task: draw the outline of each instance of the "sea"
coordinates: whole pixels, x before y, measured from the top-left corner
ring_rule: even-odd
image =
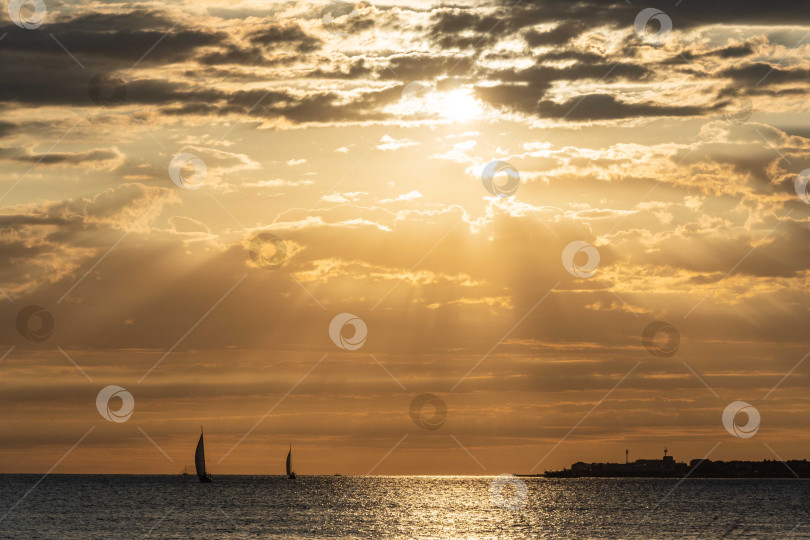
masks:
[[[810,538],[810,480],[714,479],[565,479],[451,476],[302,476],[292,481],[282,476],[215,476],[212,483],[200,484],[194,476],[55,475],[0,475],[0,539],[203,539],[394,538],[398,539],[605,538],[707,539],[712,538]]]

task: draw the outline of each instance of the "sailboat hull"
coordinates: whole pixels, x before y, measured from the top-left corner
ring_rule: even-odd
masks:
[[[209,475],[201,475],[198,477],[200,483],[209,483],[213,481]]]
[[[288,474],[288,479],[296,479],[296,476],[294,472]]]

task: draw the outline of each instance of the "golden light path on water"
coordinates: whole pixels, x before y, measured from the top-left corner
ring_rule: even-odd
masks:
[[[678,479],[563,479],[523,478],[499,495],[492,490],[498,476],[299,476],[294,482],[282,476],[216,476],[212,484],[199,484],[195,477],[171,476],[54,475],[47,479],[47,489],[37,490],[0,524],[2,538],[152,538],[177,539],[210,537],[231,538],[420,538],[450,539],[543,538],[678,538],[793,537],[807,534],[810,487],[807,481],[777,480],[688,480],[679,484]],[[0,484],[0,502],[12,501],[31,485],[31,476],[6,476]]]

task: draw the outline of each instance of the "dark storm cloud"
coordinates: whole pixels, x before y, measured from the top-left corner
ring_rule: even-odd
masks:
[[[686,50],[674,56],[662,64],[667,65],[682,65],[686,62],[690,62],[696,59],[710,57],[715,57],[725,59],[741,58],[752,55],[754,52],[753,47],[748,43],[744,44],[724,47],[701,53]]]
[[[733,67],[722,71],[718,75],[723,77],[727,77],[739,84],[749,86],[762,86],[801,82],[805,83],[810,80],[810,69],[804,68],[798,68],[788,69],[764,63],[756,63],[738,67]]]
[[[571,39],[577,36],[587,28],[584,23],[577,21],[572,22],[563,22],[553,29],[548,31],[540,32],[536,30],[529,30],[524,36],[528,45],[532,47],[551,45],[562,45],[566,43]]]
[[[37,55],[65,55],[49,34],[53,34],[78,58],[92,67],[92,61],[122,68],[130,66],[149,50],[143,62],[150,63],[167,63],[189,60],[192,52],[199,47],[212,46],[223,42],[228,38],[226,33],[187,28],[173,22],[162,14],[143,11],[134,11],[127,14],[99,14],[83,15],[73,19],[53,22],[47,25],[48,32],[23,30],[10,24],[0,28],[0,33],[9,33],[3,44],[0,60],[4,66],[22,61],[20,56]],[[160,39],[160,46],[150,50]]]
[[[329,91],[314,92],[309,94],[299,95],[284,91],[242,91],[231,93],[208,91],[182,93],[187,99],[175,99],[173,104],[162,108],[163,113],[178,115],[191,114],[209,114],[246,113],[251,110],[252,116],[270,118],[283,118],[296,123],[322,123],[348,121],[370,121],[381,120],[386,117],[379,109],[400,99],[401,88],[395,86],[389,88],[368,90],[349,96]]]
[[[297,23],[289,22],[285,23],[277,23],[271,24],[247,36],[248,41],[253,44],[260,45],[270,48],[287,45],[296,47],[301,52],[306,52],[315,48],[321,44],[321,40],[309,35],[303,31]]]
[[[499,38],[539,24],[559,24],[556,28],[546,32],[532,30],[526,37],[527,41],[537,41],[539,45],[563,43],[590,27],[607,22],[618,22],[635,9],[612,3],[581,2],[573,3],[561,0],[552,0],[533,5],[527,4],[517,5],[513,2],[494,10],[480,11],[458,8],[440,8],[434,11],[428,33],[432,41],[445,48],[468,47],[477,42],[484,45]],[[629,20],[631,25],[634,15]]]
[[[11,25],[0,30],[8,33],[0,52],[0,67],[4,75],[4,83],[0,87],[0,101],[31,105],[91,105],[88,89],[91,78],[100,72],[113,73],[127,69],[148,52],[140,65],[161,64],[190,60],[197,49],[223,43],[227,37],[226,33],[185,28],[160,14],[143,11],[134,11],[123,15],[99,14],[79,16],[73,19],[54,22],[48,25],[48,32],[23,30]],[[55,35],[88,70],[81,70],[48,34]]]
[[[39,153],[33,153],[28,149],[19,147],[5,148],[0,147],[0,159],[5,159],[25,163],[39,164],[44,166],[51,165],[86,165],[92,163],[114,160],[121,157],[120,153],[114,149],[100,149],[81,152],[51,152],[43,154]]]
[[[422,28],[429,40],[444,49],[461,49],[465,52],[479,53],[489,45],[503,38],[520,33],[530,47],[564,45],[576,37],[589,34],[595,29],[602,27],[632,31],[634,19],[642,7],[628,3],[591,0],[573,3],[567,0],[537,0],[518,4],[505,0],[500,7],[484,8],[439,7],[432,11],[429,25]],[[763,9],[761,3],[755,0],[736,2],[724,1],[697,3],[687,6],[658,6],[671,17],[675,30],[687,30],[706,25],[797,25],[810,23],[810,13],[803,2],[796,0],[785,1],[772,9]],[[704,54],[724,59],[740,58],[753,54],[750,43],[723,47]],[[550,30],[537,28],[537,25],[554,25]],[[633,51],[629,49],[624,53],[633,57]]]
[[[743,45],[726,47],[706,53],[706,56],[717,56],[724,59],[744,57],[753,54],[753,47],[749,44],[745,44]]]
[[[57,225],[66,223],[64,219],[50,216],[35,214],[8,214],[6,215],[0,215],[0,229],[33,225]]]
[[[561,44],[596,27],[605,26],[632,29],[635,17],[643,7],[620,2],[602,2],[594,0],[573,3],[566,0],[536,0],[518,5],[511,1],[504,0],[501,8],[480,12],[455,8],[441,8],[434,13],[430,36],[435,43],[447,47],[454,47],[469,43],[471,35],[485,43],[499,36],[509,35],[515,32],[541,24],[557,24],[554,29],[544,32],[533,29],[525,34],[527,42],[539,45]],[[793,25],[810,22],[810,12],[806,8],[806,3],[799,0],[788,0],[770,9],[763,9],[762,3],[756,0],[747,0],[740,2],[724,0],[715,2],[704,2],[681,6],[657,6],[670,16],[676,29],[683,30],[705,25],[753,24],[764,25],[786,24]]]
[[[523,70],[513,71],[508,70],[490,73],[488,78],[508,82],[525,82],[533,84],[540,83],[540,84],[563,80],[568,81],[587,79],[595,79],[608,82],[623,79],[634,81],[640,81],[650,76],[651,72],[645,66],[624,62],[608,63],[601,59],[597,62],[591,63],[584,62],[568,67],[561,68],[549,67],[539,64],[546,59],[542,57],[535,66]]]
[[[13,157],[12,159],[19,162],[49,164],[64,164],[77,165],[92,162],[112,160],[121,156],[118,153],[110,150],[96,150],[92,151],[73,153],[64,153],[53,152],[46,154],[42,154],[22,155]]]
[[[587,79],[608,83],[620,79],[639,81],[647,79],[650,75],[649,70],[643,66],[627,63],[619,63],[611,65],[600,62],[592,64],[581,63],[565,68],[552,68],[539,65],[521,71],[511,71],[505,70],[489,74],[488,79],[501,81],[508,84],[476,87],[476,94],[482,99],[495,106],[509,108],[530,114],[537,113],[544,96],[555,81],[573,81]],[[620,110],[612,106],[614,112]],[[546,105],[546,113],[550,110]]]
[[[222,65],[235,64],[248,66],[253,65],[266,65],[269,63],[262,49],[258,47],[250,47],[246,48],[233,45],[228,45],[220,49],[204,54],[197,59],[201,64],[208,65]]]
[[[401,91],[398,87],[391,87],[386,89],[366,91],[348,101],[342,96],[336,93],[328,92],[319,93],[294,100],[281,100],[275,103],[259,108],[258,113],[267,116],[281,116],[295,122],[303,123],[310,122],[342,121],[381,120],[386,116],[380,112],[380,108],[400,99]]]
[[[275,118],[282,117],[295,122],[319,122],[381,119],[385,116],[378,111],[379,107],[400,99],[397,88],[365,91],[359,94],[345,95],[329,91],[317,91],[306,94],[296,94],[285,89],[269,91],[260,89],[250,90],[227,91],[211,87],[192,86],[184,83],[166,80],[142,80],[127,82],[126,105],[141,104],[159,106],[164,113],[176,115],[189,114],[240,114],[250,112],[259,117]],[[80,106],[93,105],[87,90],[91,75],[76,69],[52,70],[48,76],[52,84],[41,84],[42,69],[23,66],[7,73],[10,77],[0,88],[0,101],[26,105],[53,105]]]
[[[63,59],[58,56],[38,65],[31,65],[21,61],[9,66],[4,70],[4,74],[8,77],[0,87],[0,101],[26,105],[42,106],[49,105],[84,106],[93,105],[88,89],[91,81],[95,74],[80,70],[73,66],[64,64]],[[154,80],[142,79],[131,81],[124,78],[127,89],[125,103],[161,104],[177,100],[192,99],[196,96],[202,100],[209,100],[221,96],[221,92],[200,89],[196,90],[190,86],[164,80]],[[43,84],[46,76],[48,84]]]
[[[277,64],[279,58],[284,51],[294,51],[305,54],[313,51],[319,48],[323,42],[318,38],[306,33],[297,22],[288,21],[279,23],[272,22],[250,32],[244,39],[246,44],[229,43],[220,49],[209,52],[198,59],[202,63],[208,65],[232,64],[245,65],[257,65],[271,66]]]
[[[4,121],[0,121],[0,137],[5,137],[5,136],[18,130],[19,126],[16,124]]]
[[[571,120],[607,120],[634,117],[671,116],[697,116],[707,112],[705,108],[690,106],[664,106],[649,102],[635,103],[629,103],[618,101],[615,97],[605,94],[591,94],[573,98],[563,103],[557,103],[549,101],[543,101],[539,103],[537,109],[539,114],[544,117],[557,118],[567,118]]]
[[[461,9],[440,9],[435,11],[432,17],[432,25],[429,29],[429,36],[433,42],[445,49],[454,48],[465,48],[477,45],[485,46],[503,36],[540,24],[574,20],[579,22],[573,24],[564,22],[552,30],[544,33],[533,29],[525,37],[529,44],[543,45],[564,43],[589,27],[588,21],[600,21],[607,22],[620,20],[619,14],[608,16],[607,13],[626,13],[630,11],[621,6],[581,3],[575,4],[552,1],[546,2],[539,6],[511,4],[500,9],[484,13]]]
[[[162,64],[197,59],[204,65],[272,65],[296,60],[294,56],[283,58],[276,52],[280,49],[298,52],[318,47],[322,41],[305,33],[296,22],[270,23],[248,34],[245,40],[234,40],[221,31],[206,31],[175,26],[165,15],[146,11],[134,11],[125,15],[87,15],[49,24],[48,30],[59,38],[74,55],[91,68],[82,72],[45,32],[18,32],[15,26],[0,29],[9,33],[0,52],[0,65],[4,74],[4,84],[0,86],[0,101],[23,106],[93,106],[88,91],[90,81],[99,71],[92,69],[95,59],[101,73],[121,74],[127,89],[124,105],[140,104],[157,106],[167,114],[204,114],[245,113],[260,103],[253,112],[259,117],[284,118],[293,122],[326,122],[383,118],[376,108],[395,99],[395,91],[371,90],[350,96],[328,91],[311,91],[305,94],[284,90],[225,90],[209,85],[204,86],[180,80],[145,78],[142,72],[132,81],[124,71],[160,40],[142,63]],[[53,155],[46,158],[48,163],[69,162],[84,159],[100,159],[105,156],[82,156]],[[371,72],[360,59],[343,76],[354,78]],[[0,134],[11,131],[14,125],[6,123],[0,126]],[[28,160],[28,156],[17,156],[18,160]]]
[[[520,111],[531,114],[537,111],[539,101],[545,93],[550,87],[550,83],[546,83],[543,87],[541,83],[533,85],[506,84],[491,86],[477,87],[475,91],[478,98],[497,107],[503,107]]]
[[[638,64],[631,38],[626,42],[627,55],[619,58],[564,47],[566,43],[600,25],[630,30],[638,8],[620,3],[605,4],[589,1],[573,4],[559,0],[490,9],[440,7],[433,10],[429,26],[422,28],[428,39],[446,48],[463,47],[463,54],[382,52],[374,55],[334,55],[322,58],[312,70],[303,69],[296,75],[313,79],[385,81],[428,80],[443,88],[477,81],[476,94],[495,107],[560,118],[572,103],[559,105],[546,94],[559,82],[588,80],[612,83],[617,81],[648,82],[663,74],[655,70],[663,66]],[[0,30],[10,32],[0,51],[0,64],[6,79],[0,87],[0,101],[13,104],[83,106],[93,105],[87,92],[90,79],[100,72],[127,78],[125,70],[160,40],[143,61],[144,67],[184,62],[205,66],[277,67],[300,61],[301,54],[322,46],[320,39],[304,31],[297,21],[267,21],[239,30],[226,31],[189,26],[185,21],[175,24],[169,15],[155,11],[135,10],[125,14],[89,14],[50,23],[48,29],[90,69],[82,72],[45,32],[23,31],[10,25]],[[266,118],[282,118],[294,123],[386,120],[380,108],[399,98],[394,87],[349,93],[320,89],[231,90],[217,84],[256,80],[258,75],[224,69],[185,70],[189,80],[146,78],[148,71],[139,71],[134,80],[127,80],[126,104],[156,105],[166,115],[254,114]],[[702,108],[618,101],[595,90],[567,119],[576,120],[621,118],[625,115],[700,115]],[[521,34],[529,46],[558,46],[537,56],[532,67],[492,69],[478,64],[488,42]],[[719,75],[750,87],[768,73],[762,86],[805,81],[809,70],[780,68],[763,63],[726,68]],[[725,9],[714,6],[694,6],[671,14],[677,29],[721,19]],[[672,63],[710,56],[720,60],[741,59],[754,53],[747,42],[698,53],[687,51]],[[746,2],[723,19],[729,22],[744,20],[754,5]],[[504,52],[492,53],[484,59],[511,61],[521,55]],[[362,30],[374,22],[368,17],[355,17],[350,22]],[[202,73],[214,79],[204,85],[198,82]],[[0,136],[13,127],[0,125]],[[550,30],[536,28],[538,24],[550,25]]]
[[[192,61],[198,56],[203,64],[273,65],[279,48],[298,51],[320,45],[319,40],[303,32],[296,23],[270,24],[250,34],[247,45],[240,45],[226,33],[218,30],[192,28],[171,20],[166,14],[138,10],[125,14],[91,14],[49,23],[47,32],[22,30],[13,25],[0,26],[0,33],[8,33],[0,52],[0,67],[4,74],[4,83],[0,89],[0,100],[30,104],[88,105],[87,89],[90,77],[98,73],[116,73],[128,69],[140,59],[140,67]],[[85,73],[80,70],[48,34],[53,34],[80,61],[89,68]],[[156,97],[153,101],[171,99],[173,93]],[[149,103],[149,98],[139,101]]]
[[[661,6],[671,17],[676,27],[685,29],[703,25],[716,24],[722,25],[737,24],[776,25],[782,24],[791,25],[802,24],[810,22],[810,12],[808,12],[806,3],[800,0],[786,0],[770,6],[764,6],[762,2],[757,0],[744,0],[740,1],[721,0],[710,2],[695,2],[688,6],[684,4],[682,9],[674,7]],[[634,13],[641,9],[636,6],[628,9]]]
[[[395,78],[406,81],[415,80],[428,80],[447,75],[451,73],[459,75],[469,72],[473,68],[474,62],[472,58],[464,56],[444,56],[432,54],[415,54],[395,55],[388,57],[388,65],[379,74],[381,78]]]

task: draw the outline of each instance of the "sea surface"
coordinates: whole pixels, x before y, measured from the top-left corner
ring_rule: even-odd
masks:
[[[448,477],[426,476],[385,477],[301,476],[293,481],[277,476],[217,476],[211,484],[199,484],[195,476],[50,475],[34,487],[41,475],[0,475],[0,538],[47,539],[337,538],[476,538],[810,538],[810,480],[766,480],[668,479],[560,479],[524,478],[519,482],[499,480],[493,490],[493,477]]]

